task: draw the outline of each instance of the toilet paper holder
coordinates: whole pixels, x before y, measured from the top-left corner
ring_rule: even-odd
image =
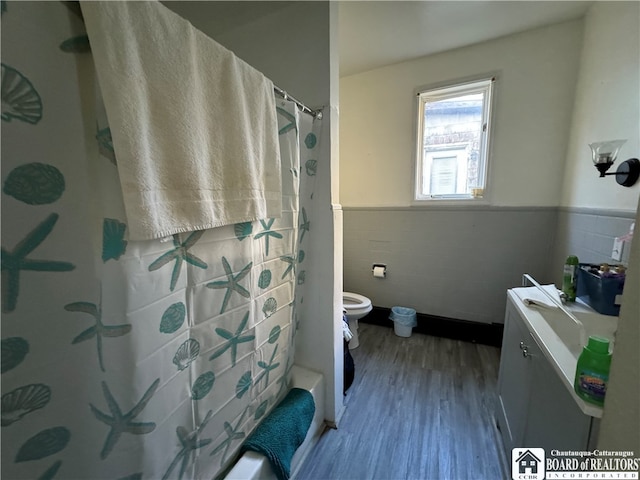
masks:
[[[385,278],[386,276],[386,268],[387,268],[386,264],[377,263],[372,265],[372,272],[374,276],[374,277],[381,278]]]

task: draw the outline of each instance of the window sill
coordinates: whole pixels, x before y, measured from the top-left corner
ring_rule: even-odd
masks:
[[[421,200],[414,199],[411,203],[411,207],[421,207],[428,208],[434,206],[451,206],[449,207],[463,206],[467,207],[471,205],[483,206],[487,206],[491,205],[489,199],[483,197],[481,198],[476,198],[471,197],[467,198],[437,198],[419,199]]]

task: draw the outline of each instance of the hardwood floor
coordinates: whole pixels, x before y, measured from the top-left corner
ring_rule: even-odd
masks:
[[[510,477],[499,433],[495,426],[496,387],[500,350],[495,347],[418,334],[406,338],[396,337],[392,328],[360,323],[360,346],[351,352],[355,360],[356,377],[345,398],[346,410],[337,430],[327,429],[297,475],[296,480],[380,480],[413,479],[427,480],[500,479]]]

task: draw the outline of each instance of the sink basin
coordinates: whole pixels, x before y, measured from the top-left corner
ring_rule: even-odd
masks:
[[[588,337],[592,335],[600,336],[608,339],[610,343],[610,350],[612,352],[618,317],[600,314],[578,299],[575,303],[564,304],[565,308],[571,312],[584,326],[584,336],[581,329],[572,319],[559,308],[535,306],[521,306],[523,314],[529,318],[533,329],[542,342],[547,346],[551,354],[555,355],[557,349],[556,345],[558,340],[567,349],[571,356],[577,360],[587,342]],[[539,290],[534,287],[512,289],[513,291],[522,301],[533,296]],[[551,331],[558,337],[554,342]]]
[[[549,309],[541,312],[544,319],[572,354],[577,358],[581,353],[584,345],[581,339],[580,330],[579,326],[560,310],[553,310]],[[593,335],[603,337],[608,339],[610,343],[610,351],[612,351],[617,327],[617,317],[603,315],[593,312],[578,311],[574,308],[569,308],[574,315],[584,326],[587,337]]]
[[[577,361],[587,341],[588,336],[595,335],[609,339],[610,349],[613,353],[615,333],[618,325],[618,317],[603,315],[598,313],[585,304],[579,301],[564,306],[583,324],[584,330],[559,308],[529,305],[524,300],[530,297],[536,291],[535,287],[524,287],[509,290],[508,294],[511,301],[523,320],[531,336],[578,405],[583,413],[598,418],[602,417],[602,408],[586,402],[575,394],[574,385]]]

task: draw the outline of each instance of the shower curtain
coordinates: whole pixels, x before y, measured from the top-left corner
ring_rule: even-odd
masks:
[[[82,23],[59,2],[2,2],[2,477],[7,478],[212,479],[231,465],[243,440],[286,393],[290,379],[297,328],[304,328],[299,306],[304,301],[305,255],[309,250],[312,219],[308,216],[315,186],[319,122],[299,113],[291,101],[277,100],[282,166],[283,216],[179,235],[155,241],[129,241],[115,156]]]

